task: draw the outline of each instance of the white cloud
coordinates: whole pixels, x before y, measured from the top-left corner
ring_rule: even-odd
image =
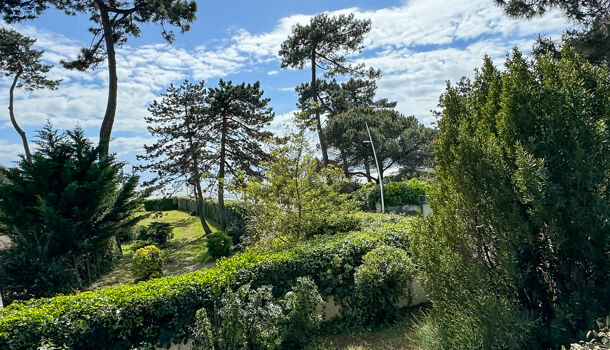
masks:
[[[17,144],[11,143],[3,139],[0,139],[0,163],[6,166],[13,166],[15,162],[19,160],[19,155],[24,153],[23,144]]]
[[[267,128],[268,130],[273,132],[279,135],[283,135],[290,130],[291,126],[292,126],[295,114],[299,111],[295,109],[285,113],[277,115],[275,117],[271,124]]]
[[[501,64],[507,51],[515,45],[527,50],[531,47],[532,37],[541,32],[558,37],[567,24],[556,11],[533,21],[514,20],[507,17],[489,0],[410,0],[397,7],[366,11],[355,8],[343,9],[330,14],[354,12],[357,17],[372,19],[372,31],[365,37],[366,51],[353,59],[382,70],[383,75],[379,83],[378,95],[398,101],[398,109],[405,114],[413,114],[426,123],[432,122],[430,110],[435,108],[447,78],[453,81],[464,75],[471,76],[474,68],[481,65],[483,54],[489,54],[497,64]],[[154,44],[135,47],[126,45],[117,51],[119,86],[117,115],[113,131],[128,131],[147,135],[144,119],[147,107],[171,82],[178,83],[183,79],[208,80],[233,74],[255,70],[264,64],[260,73],[274,76],[282,74],[270,62],[279,68],[278,52],[281,44],[290,33],[293,25],[310,21],[311,14],[296,14],[278,19],[271,32],[251,33],[244,29],[230,29],[231,37],[220,40],[217,46],[200,46],[189,50],[164,44]],[[106,106],[108,73],[104,66],[93,72],[70,71],[59,67],[59,60],[75,57],[84,43],[30,26],[21,25],[16,28],[23,33],[38,39],[37,46],[46,50],[44,58],[57,66],[48,74],[52,78],[65,80],[58,91],[41,90],[29,93],[18,91],[16,97],[16,111],[20,124],[26,127],[42,125],[48,117],[58,128],[73,128],[77,122],[83,127],[99,127]],[[117,138],[112,143],[112,151],[127,154],[130,149],[140,147],[145,137]],[[291,120],[294,110],[277,116],[269,130],[282,132]],[[0,115],[0,133],[12,131],[6,112]],[[0,158],[15,150],[15,146],[0,139]],[[10,81],[0,77],[0,89],[6,90]],[[0,98],[0,106],[8,104],[8,97],[4,93]],[[294,91],[293,87],[276,89],[280,91]]]

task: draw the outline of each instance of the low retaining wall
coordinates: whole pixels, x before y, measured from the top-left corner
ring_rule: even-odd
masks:
[[[324,308],[324,319],[327,321],[340,315],[340,308],[334,301],[334,296],[329,296],[323,305],[319,305],[318,311],[322,311]],[[429,301],[429,300],[422,287],[420,282],[416,279],[411,285],[413,294],[412,297],[411,306],[418,305]],[[188,339],[185,344],[172,344],[168,350],[191,350],[193,347],[192,339]],[[399,307],[408,306],[406,298],[403,301],[399,302]],[[157,347],[156,350],[163,350],[165,349]]]

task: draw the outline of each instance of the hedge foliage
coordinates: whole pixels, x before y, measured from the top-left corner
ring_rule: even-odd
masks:
[[[429,183],[413,178],[411,180],[405,181],[384,183],[384,199],[386,207],[394,207],[408,205],[420,205],[419,195],[424,195],[429,191],[430,185]],[[369,210],[376,210],[375,204],[380,201],[380,190],[378,185],[375,185],[369,193],[368,198]]]
[[[154,199],[148,199],[144,201],[144,207],[146,211],[162,211],[177,210],[177,206],[174,202],[174,198],[158,198]]]
[[[173,341],[177,342],[189,337],[194,324],[196,311],[203,307],[212,312],[214,303],[218,303],[223,292],[230,288],[234,290],[248,282],[254,288],[271,284],[275,296],[284,295],[298,277],[309,276],[314,280],[322,296],[334,295],[336,301],[340,303],[354,293],[354,269],[361,264],[363,255],[381,244],[407,248],[411,221],[406,218],[400,225],[390,225],[376,231],[346,233],[289,245],[272,251],[247,251],[219,261],[216,267],[179,276],[159,278],[137,284],[112,287],[71,295],[17,302],[0,311],[0,349],[35,349],[46,339],[59,346],[64,345],[74,348],[128,349],[139,344],[148,343],[166,347]]]

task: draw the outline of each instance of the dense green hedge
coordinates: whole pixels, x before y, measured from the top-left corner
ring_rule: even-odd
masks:
[[[203,306],[211,312],[214,302],[218,302],[223,291],[250,282],[254,288],[263,285],[272,285],[275,294],[285,293],[297,277],[311,275],[323,296],[334,295],[337,301],[347,300],[354,290],[353,279],[354,267],[360,265],[363,255],[381,243],[406,248],[408,236],[408,224],[388,226],[374,232],[360,232],[337,235],[309,241],[266,252],[248,251],[220,261],[215,268],[174,277],[161,278],[133,285],[111,287],[92,292],[85,292],[74,295],[32,300],[24,303],[17,302],[0,311],[0,349],[35,349],[46,339],[57,345],[66,345],[71,348],[96,349],[128,349],[144,342],[165,346],[189,336],[195,321],[195,312]]]
[[[144,201],[144,206],[146,211],[161,211],[176,210],[177,208],[174,202],[174,198],[159,198],[155,199],[148,199]]]
[[[391,207],[409,205],[420,205],[419,196],[421,195],[425,195],[430,187],[429,183],[412,178],[411,180],[407,181],[384,183],[384,199],[386,207]],[[368,197],[369,209],[371,210],[375,210],[375,204],[380,201],[380,190],[377,184],[370,192]]]

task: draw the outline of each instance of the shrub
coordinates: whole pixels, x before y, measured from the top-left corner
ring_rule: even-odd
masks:
[[[224,232],[218,231],[211,234],[207,235],[207,242],[208,252],[214,259],[225,256],[228,256],[231,252],[232,239],[227,235]]]
[[[268,243],[278,239],[283,241],[310,238],[315,235],[341,232],[340,230],[352,230],[359,224],[353,214],[358,204],[347,199],[347,195],[341,194],[340,190],[344,183],[342,171],[338,167],[331,166],[320,168],[317,160],[307,146],[306,140],[302,134],[291,135],[288,143],[276,145],[272,153],[273,161],[269,163],[265,178],[251,180],[241,189],[244,200],[249,205],[250,231],[252,237],[255,241]]]
[[[146,227],[141,227],[137,235],[137,239],[161,245],[164,245],[169,239],[173,238],[173,227],[168,223],[156,222],[152,222]]]
[[[420,205],[419,195],[424,195],[429,191],[430,185],[427,183],[414,178],[410,179],[412,180],[400,182],[392,182],[384,183],[384,198],[385,206],[389,207],[409,205]],[[369,193],[368,201],[370,210],[376,210],[375,204],[380,201],[380,189],[378,185],[374,185]]]
[[[133,272],[136,277],[142,279],[158,278],[162,275],[163,263],[162,253],[155,245],[149,245],[148,246],[138,249],[134,252],[133,259]]]
[[[134,344],[150,343],[162,347],[168,347],[172,341],[178,342],[191,335],[189,328],[195,324],[195,310],[205,307],[209,315],[213,315],[214,302],[218,305],[223,293],[229,288],[235,289],[246,282],[250,282],[253,288],[271,284],[275,295],[286,294],[297,277],[310,276],[315,282],[323,296],[334,295],[337,303],[354,293],[353,267],[360,265],[363,255],[382,243],[406,245],[409,234],[409,218],[403,225],[375,231],[340,234],[288,245],[276,250],[261,252],[250,250],[219,261],[216,267],[179,276],[160,278],[132,285],[109,287],[94,291],[52,298],[13,303],[0,311],[0,349],[12,350],[37,347],[43,339],[48,339],[59,345],[66,345],[70,348],[99,348],[112,350],[129,348]]]
[[[146,211],[165,211],[174,210],[178,209],[176,204],[174,198],[159,198],[155,199],[148,199],[144,201],[144,207]]]
[[[435,144],[437,182],[429,198],[433,212],[412,235],[412,252],[426,291],[438,311],[438,324],[454,324],[453,331],[440,333],[447,344],[454,344],[453,336],[459,334],[459,327],[467,328],[470,323],[453,321],[464,315],[472,320],[481,344],[509,344],[513,347],[551,349],[573,342],[581,331],[581,327],[610,312],[610,269],[608,227],[610,208],[610,153],[608,149],[608,117],[610,113],[610,70],[591,66],[566,46],[558,59],[542,55],[527,60],[516,49],[500,71],[488,57],[472,81],[465,79],[447,88],[440,101],[439,136]],[[531,335],[531,343],[523,343],[522,325],[531,324],[531,319],[539,320]],[[501,338],[496,339],[491,324],[505,327]],[[515,327],[506,327],[498,321],[512,319]],[[481,307],[475,304],[496,299],[497,307],[490,302]]]
[[[220,349],[274,349],[279,348],[281,341],[281,333],[280,322],[282,318],[282,310],[279,304],[274,300],[269,286],[264,286],[252,290],[249,285],[243,285],[235,292],[229,290],[222,296],[219,316],[221,320],[220,337]]]
[[[22,159],[16,168],[1,170],[8,180],[0,184],[0,224],[3,232],[13,243],[8,249],[0,251],[2,270],[0,284],[10,297],[21,298],[48,296],[86,286],[97,277],[111,269],[116,255],[116,236],[131,230],[141,217],[137,214],[143,199],[137,192],[138,177],[121,175],[123,165],[111,157],[101,157],[98,150],[85,136],[80,128],[60,134],[48,124],[38,135],[38,149],[32,156],[32,162]]]
[[[224,294],[220,303],[220,309],[214,311],[218,316],[218,323],[215,330],[204,308],[196,312],[197,326],[194,332],[195,349],[217,349],[221,350],[244,349],[275,349],[281,347],[287,349],[296,349],[303,348],[314,337],[322,321],[322,314],[315,310],[323,301],[314,282],[309,278],[298,278],[291,290],[281,299],[273,298],[271,286],[263,286],[253,290],[249,284],[242,286],[235,292],[229,290]]]
[[[405,250],[384,245],[376,248],[364,255],[361,265],[357,267],[354,276],[355,284],[359,301],[356,308],[360,309],[361,315],[367,324],[379,324],[387,320],[391,320],[395,317],[400,303],[410,304],[412,297],[411,285],[414,277],[415,268]]]
[[[215,350],[215,338],[213,328],[209,318],[208,317],[206,310],[203,308],[197,311],[195,315],[196,322],[193,331],[193,350]]]
[[[444,349],[467,350],[473,349],[504,350],[538,349],[539,347],[530,345],[536,340],[534,336],[537,325],[530,315],[518,309],[513,302],[487,293],[472,293],[466,292],[466,298],[434,305],[433,310],[416,320],[410,338],[411,343],[419,349],[428,350]]]
[[[298,277],[296,283],[286,295],[282,301],[284,312],[282,346],[287,349],[297,349],[302,348],[314,338],[318,331],[322,322],[322,315],[318,308],[323,302],[323,300],[314,281],[308,277]]]

